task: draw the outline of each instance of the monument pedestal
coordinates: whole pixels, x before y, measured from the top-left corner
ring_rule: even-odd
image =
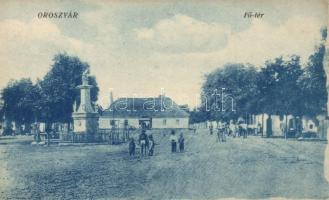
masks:
[[[98,113],[81,113],[75,112],[77,113],[73,113],[74,129],[73,143],[74,142],[97,142],[99,139],[97,135],[98,129],[98,121],[99,117]]]
[[[87,71],[83,73],[82,80],[82,85],[81,85],[76,88],[80,89],[80,105],[76,112],[75,107],[72,116],[74,123],[74,132],[72,138],[73,142],[98,142],[99,138],[97,134],[98,130],[98,123],[99,115],[94,109],[91,103],[90,94],[90,90],[93,86],[89,85],[88,82],[88,71]]]

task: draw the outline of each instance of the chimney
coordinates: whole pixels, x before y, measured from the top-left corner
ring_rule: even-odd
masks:
[[[165,97],[165,93],[164,88],[161,88],[161,92],[160,93],[159,98],[164,99]]]
[[[112,90],[110,90],[109,95],[109,108],[113,102],[113,95]]]

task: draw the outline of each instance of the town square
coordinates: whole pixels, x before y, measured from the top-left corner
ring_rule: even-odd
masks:
[[[0,120],[0,199],[329,199],[329,149],[328,145],[329,125],[329,61],[327,29],[328,17],[328,2],[324,0],[310,1],[305,0],[260,2],[256,0],[213,1],[199,2],[172,1],[168,2],[144,1],[139,2],[54,0],[47,3],[37,0],[26,2],[16,1],[6,1],[0,9]]]

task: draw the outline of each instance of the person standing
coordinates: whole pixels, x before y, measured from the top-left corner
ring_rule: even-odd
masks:
[[[184,138],[183,133],[181,133],[179,139],[178,140],[180,153],[181,152],[185,151],[184,150]]]
[[[145,155],[147,155],[146,152],[149,152],[149,137],[146,133],[146,138],[145,151]]]
[[[219,143],[221,140],[221,132],[222,126],[221,122],[218,122],[217,127],[217,139]]]
[[[241,124],[241,127],[243,138],[247,138],[247,136],[248,132],[247,134],[248,127],[245,121],[244,120]]]
[[[226,137],[228,134],[228,124],[225,122],[224,121],[222,132],[222,142],[226,142]]]
[[[153,156],[154,152],[154,144],[155,146],[154,140],[152,134],[150,134],[148,138],[149,152],[149,156]]]
[[[41,142],[41,137],[40,133],[39,124],[37,123],[35,123],[35,140],[37,143]]]
[[[131,138],[129,144],[129,155],[131,156],[135,156],[135,150],[136,146],[135,143],[134,138]]]
[[[230,136],[231,135],[234,137],[236,137],[236,127],[233,121],[231,121],[229,125]]]
[[[177,135],[176,137],[175,132],[173,129],[171,132],[170,139],[169,137],[171,144],[171,152],[173,153],[177,152]]]
[[[146,155],[146,148],[147,136],[144,129],[143,129],[141,134],[139,136],[139,143],[141,147],[141,153],[142,157],[144,155]]]
[[[263,129],[262,125],[258,122],[257,127],[257,135],[259,135],[263,133]]]
[[[218,125],[217,132],[217,136],[218,142],[225,142],[225,128],[226,130],[225,126],[226,128],[225,122],[219,122]]]
[[[211,121],[209,127],[210,135],[214,134],[213,133],[213,126]]]

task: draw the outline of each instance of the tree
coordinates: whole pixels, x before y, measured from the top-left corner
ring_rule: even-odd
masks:
[[[206,80],[202,87],[202,91],[204,98],[203,105],[207,104],[209,114],[209,119],[214,120],[223,120],[236,119],[240,116],[248,118],[249,114],[254,114],[257,110],[257,103],[256,99],[258,92],[257,83],[256,85],[257,75],[257,71],[253,66],[249,65],[246,66],[242,64],[227,64],[222,68],[220,68],[211,73],[206,76]]]
[[[54,57],[54,63],[51,69],[40,83],[40,87],[42,91],[42,102],[41,102],[43,113],[41,116],[42,120],[46,122],[63,122],[68,123],[72,121],[71,117],[73,110],[73,105],[75,101],[79,104],[80,98],[80,94],[77,88],[82,82],[81,78],[82,74],[85,70],[89,69],[89,65],[87,63],[80,61],[80,59],[76,57],[69,56],[66,54],[59,54]],[[94,86],[91,90],[91,99],[93,102],[97,101],[98,92],[99,90],[95,77],[89,77],[89,84]]]
[[[277,113],[279,98],[278,94],[277,93],[278,90],[279,74],[282,74],[283,69],[284,71],[283,65],[284,61],[283,61],[282,57],[278,58],[277,58],[273,61],[268,61],[265,63],[265,67],[261,68],[257,78],[257,83],[259,90],[259,103],[261,112],[266,113],[270,115],[275,114]]]
[[[208,113],[201,109],[192,109],[194,110],[190,112],[189,122],[190,124],[203,122],[207,120],[208,116],[207,115]]]
[[[298,83],[302,90],[304,103],[304,113],[312,117],[317,116],[315,115],[326,113],[327,94],[326,83],[326,75],[323,64],[325,53],[325,48],[324,43],[326,39],[327,35],[327,29],[322,29],[322,42],[320,46],[316,48],[315,53],[309,57],[308,62],[306,66],[302,75],[298,81]]]
[[[9,82],[7,86],[2,90],[3,110],[5,117],[10,121],[14,121],[17,126],[17,130],[20,134],[21,130],[20,125],[25,124],[27,129],[31,123],[35,120],[35,116],[34,111],[36,104],[38,96],[34,93],[35,87],[30,79],[21,79],[21,80]]]
[[[261,70],[258,76],[259,96],[259,104],[262,112],[269,114],[270,116],[274,114],[282,116],[286,116],[285,134],[287,131],[287,115],[301,116],[302,115],[301,111],[303,110],[302,93],[299,86],[298,87],[297,81],[302,73],[299,56],[293,55],[287,60],[285,60],[281,57],[277,58],[273,61],[267,61],[265,65]]]
[[[4,107],[3,102],[2,98],[0,98],[0,99],[0,122],[2,122],[4,117],[4,110],[3,105]]]

